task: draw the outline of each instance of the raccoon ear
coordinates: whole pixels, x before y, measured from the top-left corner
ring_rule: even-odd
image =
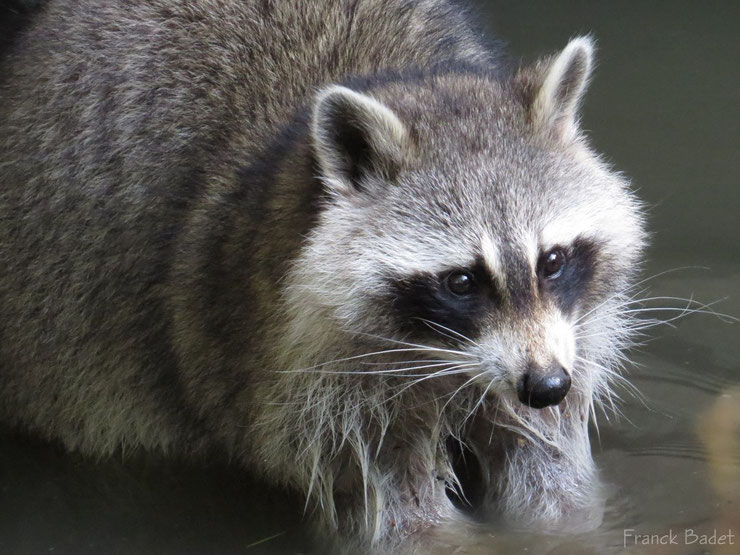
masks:
[[[311,132],[314,149],[322,179],[327,185],[342,192],[362,191],[367,177],[373,176],[392,181],[400,168],[408,141],[407,129],[392,110],[377,100],[344,87],[333,85],[319,92],[314,105]]]
[[[566,140],[572,139],[578,133],[578,110],[580,102],[585,91],[592,71],[595,46],[592,38],[586,36],[572,39],[564,49],[550,60],[538,65],[535,71],[540,74],[534,80],[540,84],[532,98],[530,109],[532,121],[537,128],[546,131],[554,131],[557,135]]]

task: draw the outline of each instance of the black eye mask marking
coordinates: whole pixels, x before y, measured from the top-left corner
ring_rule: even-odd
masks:
[[[538,270],[539,280],[541,290],[555,297],[563,313],[571,313],[575,306],[576,302],[586,294],[589,284],[594,276],[599,248],[596,242],[583,238],[577,238],[569,248],[563,247],[552,249],[543,255],[538,266],[542,271]],[[559,271],[548,276],[547,257],[556,250],[561,250],[565,255],[565,260]],[[556,266],[549,265],[550,269]]]
[[[411,276],[389,279],[388,298],[396,324],[402,333],[411,333],[415,336],[427,339],[445,339],[444,334],[448,334],[447,341],[461,343],[465,340],[456,341],[455,335],[424,321],[432,322],[473,339],[479,335],[488,315],[500,309],[502,305],[502,296],[483,261],[480,257],[471,268],[455,268],[440,274],[420,272]],[[578,300],[587,293],[594,274],[599,247],[595,241],[579,237],[570,247],[559,247],[543,254],[538,265],[538,281],[541,294],[554,298],[561,310],[567,314],[572,312]],[[537,298],[533,295],[531,269],[526,262],[518,257],[510,257],[506,259],[507,277],[507,295],[513,308],[525,319]],[[565,260],[560,260],[560,253],[554,258],[548,256],[555,250],[561,251]]]
[[[424,320],[430,321],[472,338],[479,332],[482,318],[499,305],[499,297],[489,273],[481,259],[477,259],[472,268],[456,268],[439,275],[421,272],[405,278],[391,279],[390,284],[390,300],[397,323],[403,331],[443,340],[442,328],[435,332],[434,325],[425,324]],[[466,273],[472,278],[472,285],[469,290],[460,286],[462,282],[455,274]],[[461,292],[455,294],[456,289]]]

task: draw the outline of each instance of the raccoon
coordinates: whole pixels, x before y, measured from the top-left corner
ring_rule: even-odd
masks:
[[[474,455],[481,476],[479,495],[484,510],[522,525],[552,527],[592,503],[599,483],[590,452],[587,424],[595,404],[604,398],[630,335],[621,305],[635,278],[645,238],[642,211],[626,180],[594,153],[578,125],[578,109],[593,68],[594,44],[590,37],[575,38],[558,54],[518,68],[498,44],[484,41],[453,0],[317,0],[312,2],[211,0],[48,0],[14,39],[0,62],[0,299],[0,420],[93,456],[155,450],[176,457],[227,457],[269,482],[302,492],[322,534],[380,546],[461,516],[450,490],[463,488],[455,452]]]

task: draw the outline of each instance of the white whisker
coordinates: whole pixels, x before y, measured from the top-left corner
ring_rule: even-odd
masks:
[[[466,374],[473,368],[478,365],[469,363],[467,364],[461,364],[440,370],[431,374],[422,377],[408,384],[404,384],[401,390],[396,393],[392,396],[387,399],[392,400],[400,395],[405,391],[411,387],[429,379],[437,377],[461,374]]]
[[[475,356],[464,351],[442,348],[426,345],[422,345],[380,336],[363,332],[352,332],[356,335],[364,336],[392,343],[406,346],[416,348],[423,351],[436,352],[464,356],[470,358]]]
[[[476,342],[463,334],[441,324],[437,323],[433,321],[422,318],[417,318],[422,322],[442,335],[449,338],[454,339],[456,337],[476,347],[481,348],[481,345]],[[439,329],[443,330],[449,333],[444,333]],[[448,335],[453,333],[453,336]]]

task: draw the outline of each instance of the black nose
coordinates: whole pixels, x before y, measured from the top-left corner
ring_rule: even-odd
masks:
[[[565,397],[571,386],[571,378],[565,370],[557,364],[545,370],[535,369],[530,368],[519,381],[517,385],[518,398],[523,403],[534,408],[542,408],[560,403]]]

